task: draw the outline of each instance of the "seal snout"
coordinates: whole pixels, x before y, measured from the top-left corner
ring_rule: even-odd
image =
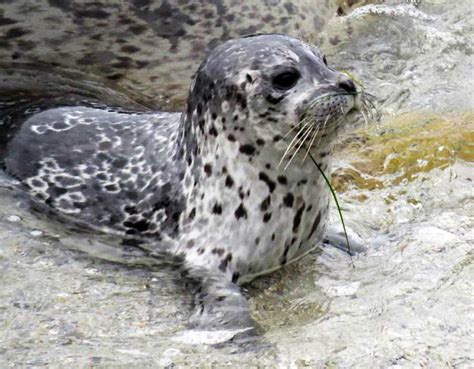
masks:
[[[360,91],[358,91],[356,86],[353,80],[347,76],[343,74],[341,74],[337,81],[336,86],[344,91],[349,95],[353,96],[353,109],[358,110],[360,109],[361,105],[361,100]]]
[[[341,88],[350,94],[355,94],[357,93],[357,89],[353,81],[349,78],[345,76],[344,76],[340,78],[337,84],[338,87]]]

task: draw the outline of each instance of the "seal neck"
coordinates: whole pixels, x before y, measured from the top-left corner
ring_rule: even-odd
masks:
[[[212,185],[212,180],[208,183],[207,178],[219,175],[233,174],[243,179],[247,176],[267,177],[263,173],[270,172],[288,177],[288,182],[294,181],[295,183],[313,175],[321,177],[311,160],[307,157],[303,160],[305,156],[304,147],[288,168],[285,168],[286,162],[280,164],[280,160],[283,156],[288,146],[288,142],[282,139],[277,140],[273,137],[263,138],[254,131],[252,125],[258,126],[258,122],[250,122],[242,120],[242,125],[236,124],[234,111],[224,115],[214,115],[209,111],[201,112],[197,109],[189,109],[181,116],[177,147],[177,155],[187,163],[188,172],[192,175],[192,179],[195,184],[206,182],[206,185]],[[315,148],[311,152],[322,169],[327,172],[330,165],[330,159],[333,146],[332,142],[324,141],[324,145],[320,144]]]

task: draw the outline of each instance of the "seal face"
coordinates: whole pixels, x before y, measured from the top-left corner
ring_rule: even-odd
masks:
[[[345,76],[327,66],[324,58],[316,48],[284,35],[258,35],[229,41],[214,49],[201,65],[191,86],[186,109],[183,113],[130,113],[86,107],[64,107],[47,110],[27,118],[8,141],[3,160],[7,171],[20,180],[34,197],[59,213],[85,222],[106,231],[167,242],[173,253],[183,256],[189,264],[228,275],[228,280],[242,282],[295,260],[314,248],[324,231],[328,207],[329,192],[322,177],[309,160],[304,160],[309,149],[323,169],[327,169],[334,140],[339,130],[345,127],[341,119],[358,105],[358,96],[354,84]]]

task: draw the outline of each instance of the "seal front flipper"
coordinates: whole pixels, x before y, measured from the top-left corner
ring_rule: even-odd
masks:
[[[247,301],[236,284],[226,279],[225,275],[198,268],[190,268],[186,273],[186,278],[190,281],[190,285],[194,300],[194,312],[190,320],[190,324],[193,329],[209,331],[225,330],[230,331],[235,331],[235,334],[246,332],[246,334],[256,334],[256,325],[250,315]]]

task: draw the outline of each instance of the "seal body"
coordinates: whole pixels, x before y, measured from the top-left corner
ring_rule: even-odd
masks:
[[[309,38],[322,29],[326,21],[336,14],[337,0],[332,0],[254,1],[241,3],[229,0],[213,1],[141,0],[125,1],[114,0],[89,2],[52,0],[39,0],[33,1],[18,0],[3,2],[0,17],[0,59],[2,63],[45,63],[49,69],[59,67],[84,72],[86,77],[93,75],[115,86],[123,86],[134,91],[140,90],[148,105],[181,107],[186,98],[186,92],[194,72],[209,50],[228,39],[253,33],[278,32],[289,34],[295,37]],[[49,84],[43,83],[41,89],[51,88]],[[39,81],[33,78],[29,86]]]
[[[329,191],[322,177],[305,155],[309,149],[324,171],[328,169],[331,150],[338,131],[344,127],[343,118],[357,106],[357,92],[354,85],[347,77],[329,68],[317,49],[290,37],[281,35],[260,35],[229,41],[214,49],[198,70],[191,87],[184,113],[135,113],[85,107],[62,107],[47,110],[27,117],[20,127],[1,133],[8,138],[2,160],[8,173],[20,180],[35,199],[67,217],[80,220],[104,231],[151,240],[157,249],[166,243],[168,250],[182,257],[191,265],[227,276],[227,280],[242,282],[280,267],[300,257],[316,246],[324,231],[328,207]],[[291,165],[281,161],[288,152]]]

